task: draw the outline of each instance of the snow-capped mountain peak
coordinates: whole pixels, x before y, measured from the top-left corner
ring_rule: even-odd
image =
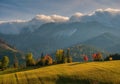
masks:
[[[107,26],[118,27],[120,26],[119,21],[120,23],[120,10],[118,9],[114,9],[109,8],[105,9],[98,9],[89,14],[82,14],[79,16],[77,16],[73,15],[70,19],[71,22],[88,22],[95,21],[103,24]]]
[[[47,15],[39,14],[37,15],[32,19],[28,21],[21,20],[9,21],[0,21],[0,33],[7,34],[18,34],[25,28],[31,29],[29,30],[31,31],[35,31],[33,30],[38,28],[43,24],[52,22],[57,23],[64,23],[69,22],[67,23],[71,22],[69,23],[76,22],[94,22],[92,21],[100,23],[104,25],[112,27],[117,28],[119,29],[120,23],[119,25],[120,19],[120,10],[118,9],[106,8],[108,9],[98,9],[94,11],[91,13],[87,14],[83,14],[79,12],[75,13],[74,15],[69,18],[69,17],[62,16],[54,14],[55,15]]]

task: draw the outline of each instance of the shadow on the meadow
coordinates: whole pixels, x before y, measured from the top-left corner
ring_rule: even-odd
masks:
[[[114,84],[112,83],[103,83],[99,81],[86,79],[76,79],[78,78],[74,79],[70,78],[61,76],[59,76],[59,78],[56,82],[56,84]]]
[[[70,64],[67,66],[72,66],[81,64],[90,63],[88,62],[78,62],[76,63]]]

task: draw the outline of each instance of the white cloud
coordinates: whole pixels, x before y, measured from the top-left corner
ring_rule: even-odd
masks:
[[[120,26],[119,21],[120,23],[120,10],[118,9],[106,8],[108,9],[98,9],[92,12],[93,13],[86,14],[82,14],[79,16],[74,16],[77,14],[75,14],[70,18],[70,22],[85,22],[96,21],[108,26],[108,25],[111,26],[118,26],[116,27]]]
[[[99,13],[108,13],[112,15],[116,14],[114,15],[119,14],[120,14],[120,9],[116,9],[108,8],[106,9],[98,9],[93,12],[94,13],[92,13],[88,15],[93,15]]]
[[[5,23],[5,21],[0,21],[0,24]]]
[[[44,15],[36,15],[36,17],[32,19],[35,20],[36,20],[44,22],[53,22],[53,21],[50,16]]]
[[[23,23],[28,21],[24,20],[11,20],[9,21],[0,21],[0,24],[5,23]]]
[[[0,33],[9,34],[19,34],[22,28],[25,28],[23,27],[27,24],[24,24],[27,22],[24,21],[17,20],[13,21],[9,21],[11,22],[6,21],[1,23],[0,26]]]
[[[37,15],[35,16],[37,17],[33,18],[33,22],[35,20],[46,23],[51,22],[65,22],[69,20],[69,18],[67,17],[62,16],[58,15],[53,15],[49,16],[45,15]]]

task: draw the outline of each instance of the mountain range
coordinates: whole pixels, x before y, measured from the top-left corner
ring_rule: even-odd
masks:
[[[6,22],[0,23],[0,33],[1,31],[0,37],[12,45],[25,52],[31,51],[32,52],[37,56],[39,56],[41,52],[48,53],[52,53],[56,51],[56,49],[65,48],[71,47],[78,44],[82,44],[91,45],[105,50],[111,52],[113,51],[115,53],[117,49],[118,54],[119,52],[117,45],[120,45],[120,38],[119,34],[120,28],[119,29],[120,15],[120,10],[114,10],[109,8],[109,9],[102,10],[102,9],[97,10],[89,14],[85,14],[77,13],[70,17],[70,18],[62,16],[56,15],[46,16],[48,15],[38,15],[34,18],[29,21],[23,21],[17,22],[20,26],[17,25],[16,22]]]
[[[51,22],[56,23],[65,23],[80,22],[97,22],[107,26],[115,28],[119,30],[120,23],[119,25],[120,19],[120,10],[118,9],[106,8],[108,9],[98,9],[90,13],[86,14],[85,14],[78,12],[74,14],[70,17],[63,16],[57,15],[53,14],[55,15],[49,15],[39,14],[34,17],[34,18],[27,20],[21,20],[5,21],[0,21],[0,33],[7,34],[18,34],[23,30],[25,29],[23,28],[26,28],[31,31],[35,31],[34,30],[39,28],[42,24],[51,23]]]

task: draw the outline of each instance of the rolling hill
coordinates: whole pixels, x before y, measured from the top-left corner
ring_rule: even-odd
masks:
[[[25,71],[12,73],[0,75],[0,84],[120,84],[120,65],[120,61],[110,61],[106,62],[96,62],[82,63],[76,62],[72,63],[62,64],[50,66],[40,68],[32,70]]]
[[[92,38],[84,42],[83,42],[83,44],[92,45],[92,46],[95,46],[102,49],[108,50],[109,52],[115,52],[115,50],[117,50],[117,46],[116,45],[119,45],[120,44],[120,38],[118,36],[114,35],[114,34],[107,32],[93,38]],[[109,48],[111,47],[112,48],[113,47],[113,49],[111,50]],[[112,46],[116,46],[116,48]],[[113,50],[113,51],[112,51]]]
[[[22,61],[22,59],[23,53],[12,46],[7,43],[1,39],[0,40],[0,58],[1,60],[3,56],[8,56],[10,60],[10,65],[13,64],[14,61],[14,57],[16,54],[17,58],[21,61],[20,64]]]

